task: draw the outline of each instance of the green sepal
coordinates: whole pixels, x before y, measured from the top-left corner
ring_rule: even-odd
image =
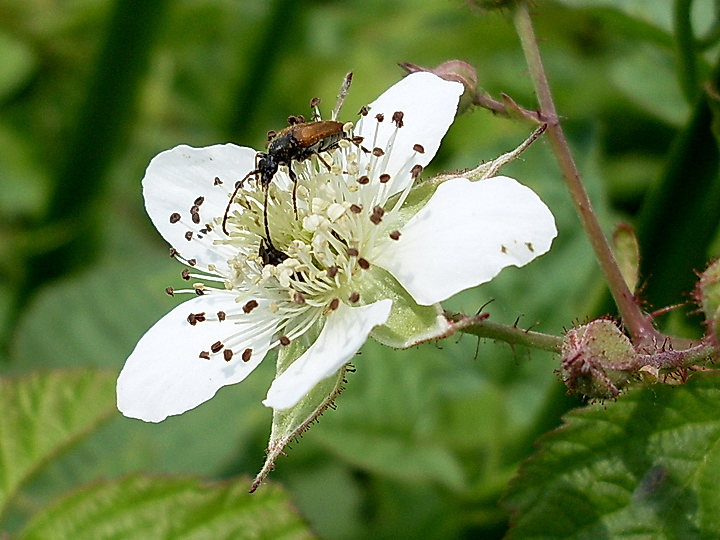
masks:
[[[451,326],[444,317],[442,307],[438,304],[423,306],[419,305],[388,271],[375,266],[371,271],[366,273],[366,278],[359,283],[361,297],[367,305],[380,300],[390,298],[393,302],[392,308],[389,318],[385,324],[376,327],[370,335],[384,345],[395,348],[407,348],[422,342],[447,336],[451,331]]]
[[[305,396],[294,406],[286,410],[273,410],[273,416],[272,425],[265,463],[253,482],[252,491],[256,489],[274,467],[277,457],[282,454],[285,447],[305,431],[331,404],[342,389],[346,370],[344,365],[337,373],[321,381]],[[276,372],[278,377],[314,343],[323,327],[325,319],[321,318],[306,332],[287,346],[280,349],[278,353]]]
[[[640,256],[638,240],[632,227],[626,224],[620,224],[615,230],[613,234],[613,249],[619,266],[624,279],[630,291],[634,293],[637,287],[639,280],[639,276]]]

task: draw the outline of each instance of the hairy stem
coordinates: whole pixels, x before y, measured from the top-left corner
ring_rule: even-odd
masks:
[[[474,316],[466,316],[461,314],[445,312],[445,317],[453,323],[456,330],[465,333],[485,338],[502,341],[512,345],[518,345],[536,349],[559,353],[562,345],[562,337],[522,329],[514,325],[510,326],[488,321],[487,313]]]
[[[650,342],[657,336],[650,319],[640,309],[633,295],[626,284],[609,243],[602,230],[587,193],[583,185],[558,118],[541,58],[531,19],[526,5],[522,4],[516,9],[514,19],[516,28],[520,38],[539,103],[542,116],[548,123],[547,134],[571,196],[585,231],[590,241],[626,328],[635,342]]]

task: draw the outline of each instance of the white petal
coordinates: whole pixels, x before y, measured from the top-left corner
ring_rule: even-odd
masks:
[[[548,251],[557,233],[553,216],[548,208],[532,190],[507,177],[495,177],[477,182],[459,178],[441,184],[431,199],[400,231],[401,235],[398,241],[389,240],[378,246],[374,262],[391,272],[420,305],[429,305],[444,300],[460,291],[491,280],[504,268],[511,265],[520,267]]]
[[[249,375],[261,361],[267,352],[274,328],[269,328],[261,333],[251,326],[258,322],[260,307],[251,313],[247,323],[238,324],[231,320],[198,322],[194,327],[187,320],[188,314],[205,312],[208,316],[213,316],[219,311],[237,310],[238,306],[230,296],[208,294],[188,301],[176,307],[153,326],[141,339],[127,361],[119,376],[117,384],[117,407],[125,416],[137,418],[150,422],[160,422],[168,416],[180,414],[210,399],[223,386],[239,382]],[[210,351],[210,347],[218,341],[226,342],[229,337],[244,332],[248,335],[232,342],[235,355],[229,362],[224,361],[222,353],[214,355],[208,360],[199,357],[200,351]],[[246,348],[252,349],[252,354],[248,362],[243,361],[241,355]]]
[[[371,151],[376,146],[388,152],[388,142],[397,130],[397,136],[394,141],[388,163],[379,173],[391,174],[390,194],[400,191],[411,181],[410,171],[414,165],[418,164],[424,167],[431,161],[438,149],[441,141],[454,119],[463,87],[461,83],[447,81],[429,72],[416,72],[407,76],[386,91],[374,102],[370,104],[370,113],[358,121],[354,134],[364,137],[362,145]],[[398,131],[392,121],[392,115],[398,111],[404,112],[403,121],[404,125]],[[420,143],[424,150],[422,154],[415,152],[413,146]],[[384,115],[384,121],[378,124],[375,116],[380,113]],[[361,157],[369,158],[361,152]]]
[[[320,381],[334,374],[353,357],[367,339],[368,335],[375,326],[382,324],[388,319],[392,304],[392,300],[386,299],[369,305],[353,308],[341,303],[340,307],[327,317],[327,321],[314,344],[274,380],[263,404],[277,410],[284,410],[294,406]]]
[[[249,148],[226,144],[200,148],[182,145],[158,154],[150,163],[143,179],[143,190],[147,212],[161,235],[186,259],[197,259],[199,268],[205,270],[211,264],[223,269],[227,267],[227,260],[233,254],[227,247],[213,245],[213,240],[224,235],[218,226],[210,235],[199,232],[214,218],[223,216],[229,199],[228,195],[234,188],[235,183],[253,169],[256,152]],[[205,197],[199,208],[200,223],[193,222],[190,210],[198,197]],[[170,216],[174,213],[180,213],[181,222],[171,223]],[[188,231],[193,231],[192,239],[188,241],[185,236]],[[219,178],[222,184],[215,186],[215,178]]]

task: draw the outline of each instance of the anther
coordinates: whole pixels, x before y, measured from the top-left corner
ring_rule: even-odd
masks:
[[[233,349],[225,349],[223,352],[223,357],[226,362],[229,362],[232,358],[234,354],[232,350]]]
[[[332,311],[336,310],[339,306],[340,301],[339,298],[333,298],[330,303],[328,307]]]
[[[191,213],[191,218],[193,222],[193,223],[198,224],[202,221],[201,220],[199,213],[196,211],[197,212]]]
[[[174,289],[171,287],[166,287],[165,292],[170,296],[174,296]]]
[[[191,239],[192,241],[193,231],[187,231],[184,236],[186,240],[190,241]]]
[[[214,185],[216,186],[222,184],[222,180],[218,177],[214,177],[213,184]]]
[[[391,177],[389,174],[385,173],[384,173],[379,176],[379,181],[384,184],[390,181]]]
[[[367,116],[369,112],[369,107],[367,106],[362,106],[359,111],[358,114],[358,115],[363,116]]]
[[[257,301],[253,299],[254,300],[249,300],[242,308],[244,313],[247,314],[251,313],[255,308],[259,305]]]
[[[171,214],[169,220],[171,224],[174,224],[180,221],[181,219],[181,215],[178,213],[176,212]]]
[[[359,258],[358,261],[358,265],[364,270],[368,270],[370,267],[370,263],[364,258]]]
[[[216,342],[212,344],[210,348],[212,353],[217,353],[223,349],[224,348],[224,344],[220,341],[216,341]]]
[[[194,202],[194,205],[200,207],[198,206],[202,205],[205,199],[203,196],[199,196]]]
[[[525,244],[529,251],[534,252],[534,247],[532,243],[528,242],[525,243]]]
[[[205,294],[205,292],[204,290],[200,288],[196,288],[195,290],[195,294],[198,296],[201,296]]]
[[[416,144],[413,146],[413,150],[418,153],[420,154],[424,154],[425,151],[423,146],[420,144]]]
[[[359,255],[359,251],[356,248],[350,247],[347,250],[347,255],[352,257],[356,257]]]
[[[188,281],[190,280],[190,271],[187,269],[183,269],[181,273],[181,276],[183,280]]]
[[[194,326],[199,322],[204,322],[206,319],[205,314],[206,313],[203,312],[195,314],[194,313],[190,313],[187,318],[188,323]]]
[[[362,211],[362,207],[356,204],[352,204],[350,207],[351,212],[357,214],[361,213]]]
[[[393,230],[389,235],[389,236],[391,239],[396,241],[400,239],[401,235],[401,233],[397,230]]]
[[[357,146],[358,146],[363,142],[364,138],[361,136],[354,136],[353,138],[352,136],[351,142]]]
[[[201,359],[210,360],[210,355],[208,351],[201,351],[199,355],[199,356]]]
[[[392,121],[396,126],[398,128],[402,128],[404,124],[403,122],[404,114],[404,113],[400,111],[397,111],[393,113],[392,117]]]
[[[373,156],[378,157],[382,157],[385,153],[381,148],[377,147],[374,147],[372,151]]]
[[[241,357],[243,362],[247,362],[251,359],[252,353],[252,348],[248,348],[243,351],[243,352]]]
[[[384,120],[384,114],[380,113],[378,113],[375,117],[378,122],[383,122]]]
[[[357,303],[360,299],[360,294],[357,292],[353,292],[349,297],[348,299],[350,303]]]
[[[338,274],[339,270],[340,269],[336,266],[331,266],[327,268],[326,272],[328,277],[332,279],[333,278]]]
[[[291,340],[286,336],[281,336],[279,339],[280,344],[283,346],[288,346],[291,342]]]
[[[313,108],[318,106],[321,102],[320,98],[315,97],[311,99],[310,103],[310,107]]]
[[[169,253],[170,257],[173,258],[180,254],[179,253],[175,248],[170,248]]]
[[[277,132],[273,130],[269,130],[267,133],[267,140],[269,141],[273,139],[277,134]]]
[[[193,258],[191,258],[186,261],[188,265],[193,266],[195,266],[197,264],[197,260]]]
[[[305,298],[303,294],[299,292],[295,292],[293,299],[294,302],[299,305],[304,305],[305,303]]]
[[[411,175],[413,180],[417,179],[421,174],[423,170],[422,166],[418,164],[416,164],[411,170]]]
[[[226,313],[223,311],[218,311],[217,313],[218,321],[221,322],[225,320],[226,320]]]
[[[358,184],[365,185],[369,183],[370,181],[369,177],[365,175],[364,175],[357,179]]]

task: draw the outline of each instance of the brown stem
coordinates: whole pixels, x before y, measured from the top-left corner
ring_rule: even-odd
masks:
[[[516,28],[519,35],[540,106],[540,114],[548,123],[547,134],[571,196],[584,228],[607,281],[623,322],[635,343],[647,343],[655,341],[660,334],[652,327],[652,319],[642,312],[624,279],[609,243],[603,232],[581,180],[579,172],[575,164],[557,114],[541,58],[531,19],[526,5],[522,4],[516,9],[514,19]]]

